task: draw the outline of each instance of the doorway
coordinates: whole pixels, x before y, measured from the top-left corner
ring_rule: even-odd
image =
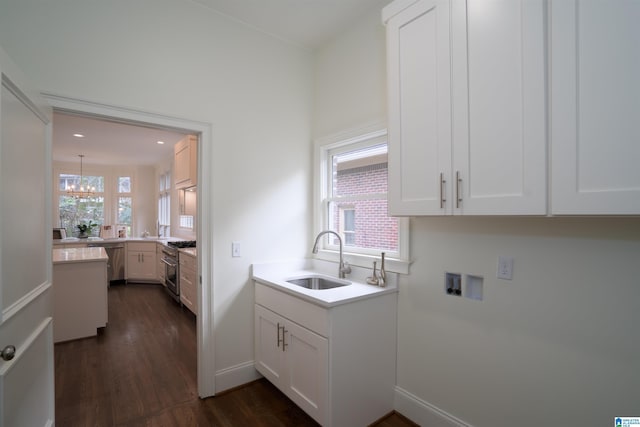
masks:
[[[212,273],[211,262],[204,262],[211,259],[213,243],[213,231],[210,219],[212,215],[211,189],[213,188],[211,170],[202,166],[213,162],[212,125],[208,123],[167,116],[58,96],[44,93],[42,95],[50,104],[55,112],[65,113],[126,124],[196,135],[199,141],[198,145],[197,168],[198,172],[196,241],[198,241],[198,264],[197,268],[199,280],[198,293],[198,315],[196,319],[197,337],[197,363],[198,395],[202,398],[213,396],[215,392],[215,370],[213,298]]]

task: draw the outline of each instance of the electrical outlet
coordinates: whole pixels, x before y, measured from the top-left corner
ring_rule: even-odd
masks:
[[[498,259],[497,274],[497,278],[502,279],[508,280],[512,280],[513,276],[513,269],[514,259],[513,257],[499,256]]]

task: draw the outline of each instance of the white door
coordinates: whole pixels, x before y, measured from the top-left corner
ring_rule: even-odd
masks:
[[[640,2],[634,0],[614,1],[581,0],[577,1],[555,1],[550,3],[551,95],[551,183],[552,199],[551,214],[616,214],[635,215],[640,214],[640,129],[638,121],[640,114],[640,25]]]
[[[390,18],[387,23],[388,86],[389,108],[389,212],[393,215],[442,215],[451,213],[447,199],[451,184],[447,178],[451,169],[451,90],[450,81],[449,2],[445,0],[422,0]]]
[[[50,216],[51,190],[50,131],[50,109],[36,107],[33,97],[29,97],[20,76],[0,48],[0,71],[3,79],[0,98],[0,271],[0,350],[6,349],[0,362],[0,425],[14,427],[49,426],[54,424],[54,389],[52,316],[51,223]],[[15,356],[11,359],[6,355],[10,346],[15,346]]]

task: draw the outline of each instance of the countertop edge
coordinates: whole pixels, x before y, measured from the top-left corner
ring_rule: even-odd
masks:
[[[378,287],[346,279],[352,282],[352,286],[356,286],[363,291],[355,295],[349,296],[334,300],[329,300],[316,297],[309,293],[314,292],[323,292],[325,291],[309,290],[306,291],[293,289],[293,285],[287,285],[281,275],[274,276],[253,274],[252,279],[257,282],[277,290],[325,308],[330,308],[388,294],[397,293],[399,289],[395,286],[385,287]],[[326,274],[310,270],[297,271],[284,275],[288,277],[298,276],[306,274],[324,275]]]
[[[61,248],[57,249],[55,247],[52,251],[52,265],[79,263],[101,262],[108,263],[108,256],[104,248],[67,248],[65,249]],[[68,254],[72,256],[66,256],[63,254]]]

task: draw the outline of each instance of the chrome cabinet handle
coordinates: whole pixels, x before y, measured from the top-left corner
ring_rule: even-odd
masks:
[[[288,331],[286,330],[284,324],[282,327],[282,345],[283,343],[282,349],[283,353],[285,351],[285,347],[288,345],[285,341],[285,335]]]
[[[461,184],[462,180],[460,177],[460,172],[456,170],[456,208],[460,208],[460,202],[462,202],[462,198],[460,196],[460,182]]]
[[[0,355],[3,360],[8,361],[12,360],[15,356],[16,350],[15,346],[11,345],[7,345],[1,352]]]
[[[444,178],[443,173],[440,173],[440,207],[441,209],[444,208],[444,204],[446,201],[446,199],[444,195],[444,186],[446,182],[446,181]]]
[[[278,321],[277,326],[277,347],[280,347],[280,344],[282,341],[280,337],[280,324]]]

